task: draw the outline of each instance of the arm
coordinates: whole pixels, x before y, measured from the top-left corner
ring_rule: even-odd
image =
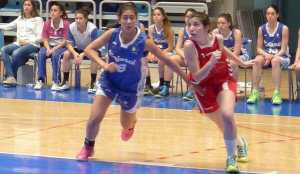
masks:
[[[183,42],[184,32],[184,28],[180,29],[180,30],[178,34],[178,37],[175,50],[176,54],[183,58],[184,58],[184,53],[181,48],[183,47]]]
[[[35,24],[36,26],[35,31],[36,37],[30,38],[29,41],[30,44],[38,44],[42,42],[43,42],[42,34],[44,22],[42,18],[40,17],[39,16],[36,20]]]
[[[282,41],[281,50],[277,53],[273,56],[275,57],[276,56],[281,56],[286,54],[287,53],[288,41],[289,35],[289,31],[287,26],[285,26],[283,27],[282,36]]]
[[[219,39],[218,40],[220,51],[224,53],[227,57],[235,62],[239,65],[245,67],[252,66],[254,62],[253,60],[245,62],[244,62],[236,55],[228,49],[228,48],[223,45],[223,36],[218,34],[215,36]]]
[[[151,25],[149,28],[148,35],[151,41],[154,42],[154,38],[153,33],[154,29],[154,25]]]
[[[156,57],[169,67],[174,71],[180,75],[189,86],[191,83],[186,74],[176,62],[175,62],[162,52],[151,40],[147,39],[146,41],[145,48],[143,49],[148,50],[156,56],[154,57]]]
[[[140,30],[144,33],[146,33],[146,30],[144,25],[143,24],[142,22],[140,25]]]
[[[300,59],[300,30],[299,28],[298,35],[298,45],[296,54],[294,64],[292,66],[294,69],[296,65],[299,61]]]
[[[175,37],[173,29],[171,29],[171,33],[169,33],[169,35],[167,39],[168,44],[168,48],[162,51],[165,53],[168,52],[172,52],[174,48],[174,35]]]
[[[51,49],[52,50],[51,53],[55,52],[57,49],[61,48],[66,46],[67,40],[66,38],[63,38],[62,42]]]
[[[18,20],[22,17],[19,16],[18,18],[8,24],[2,25],[0,25],[0,29],[7,31],[8,30],[12,30],[17,28],[17,24]]]
[[[241,51],[242,45],[242,34],[240,30],[236,29],[234,31],[235,44],[234,47],[234,52],[233,50],[234,55],[239,56]]]
[[[270,59],[274,56],[267,53],[263,50],[263,38],[262,29],[260,26],[258,32],[257,47],[257,54],[262,55],[264,55],[266,59]]]
[[[96,63],[102,68],[107,71],[108,71],[112,72],[117,70],[117,65],[113,63],[108,64],[101,59],[100,60],[99,55],[97,51],[98,50],[108,42],[109,42],[111,35],[114,30],[115,29],[110,29],[101,36],[94,41],[90,44],[88,45],[84,51],[84,54],[88,57],[93,61]]]

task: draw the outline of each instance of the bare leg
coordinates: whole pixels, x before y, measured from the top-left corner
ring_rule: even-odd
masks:
[[[275,90],[276,90],[280,91],[281,75],[281,68],[280,63],[281,65],[281,59],[278,57],[274,57],[276,58],[273,58],[271,62],[272,64],[272,76],[275,88]]]

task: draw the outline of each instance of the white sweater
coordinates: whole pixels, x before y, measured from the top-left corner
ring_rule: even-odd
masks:
[[[22,19],[20,15],[19,17],[10,23],[5,25],[0,25],[0,29],[6,30],[10,30],[17,29],[17,41],[13,43],[19,45],[19,40],[25,40],[29,41],[29,44],[32,44],[37,47],[40,47],[40,43],[43,42],[42,33],[44,22],[42,18],[40,17],[33,17],[28,19],[24,18]]]

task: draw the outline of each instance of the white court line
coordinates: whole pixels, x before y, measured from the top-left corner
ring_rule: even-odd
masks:
[[[37,115],[37,116],[28,117],[24,117],[0,116],[0,119],[18,119],[27,120],[25,119],[32,120],[45,120],[49,119],[56,120],[88,120],[89,116],[85,117],[80,116],[78,117],[41,117]],[[160,118],[162,119],[148,118],[138,118],[139,121],[171,121],[178,122],[178,125],[185,125],[183,124],[179,124],[182,122],[198,122],[213,123],[212,121],[208,120],[195,120],[177,119],[166,119]],[[292,127],[296,127],[296,128],[300,127],[300,125],[295,125],[281,124],[277,124],[258,122],[235,122],[240,124],[257,125],[262,125],[275,126]],[[105,120],[115,120],[119,121],[120,118],[119,117],[115,118],[108,117],[104,117]],[[21,114],[10,114],[13,115],[19,116]],[[1,111],[0,114],[2,114]],[[21,122],[24,123],[24,121]],[[32,122],[27,122],[30,123]],[[0,122],[1,124],[1,120]]]

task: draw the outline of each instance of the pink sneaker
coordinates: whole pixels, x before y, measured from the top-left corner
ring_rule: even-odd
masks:
[[[81,161],[88,161],[88,158],[94,155],[94,147],[90,147],[86,145],[84,145],[84,146],[78,154],[77,153],[76,160]]]
[[[134,132],[134,127],[128,130],[129,129],[122,129],[121,136],[122,140],[124,141],[128,141],[132,136]]]

